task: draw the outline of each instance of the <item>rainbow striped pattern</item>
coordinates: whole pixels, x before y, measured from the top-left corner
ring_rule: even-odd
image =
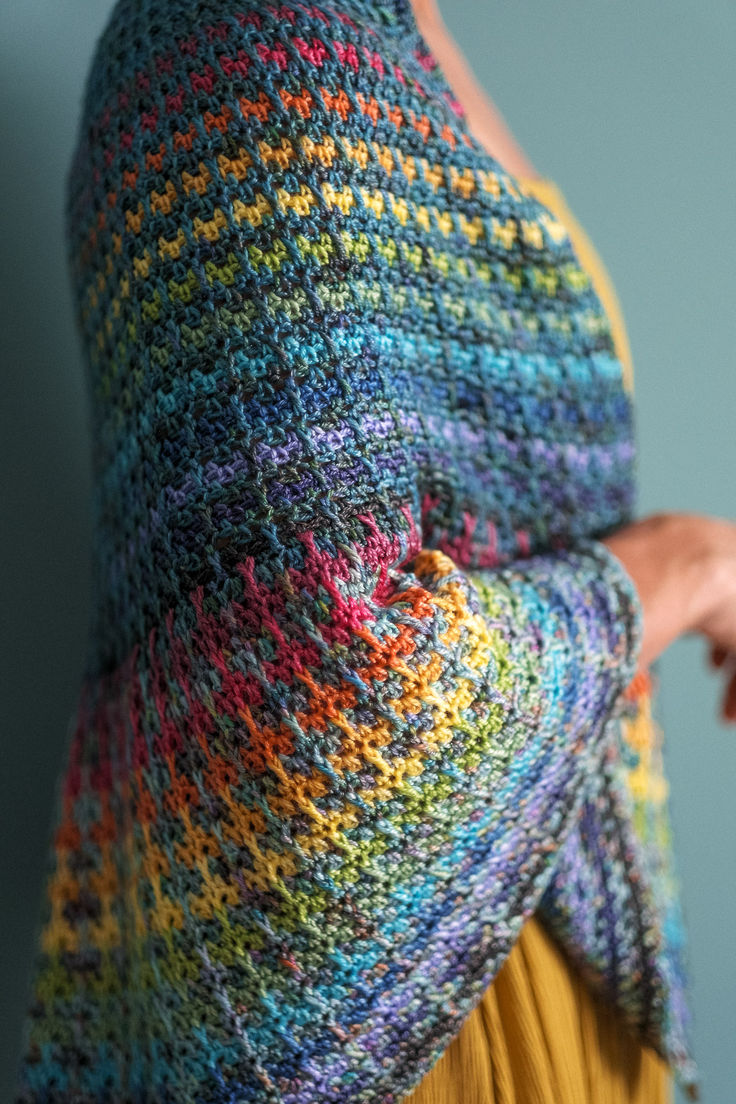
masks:
[[[92,616],[85,670],[59,787],[17,1090],[18,1104],[359,1104],[399,1104],[437,1060],[508,954],[525,918],[538,908],[630,1025],[671,1061],[683,1084],[695,1086],[678,932],[667,929],[667,895],[644,806],[635,806],[630,749],[641,715],[641,604],[630,577],[599,538],[632,518],[635,488],[632,404],[605,312],[561,222],[479,147],[405,0],[260,4],[247,0],[119,0],[95,49],[67,183],[69,259],[89,381],[95,485]]]

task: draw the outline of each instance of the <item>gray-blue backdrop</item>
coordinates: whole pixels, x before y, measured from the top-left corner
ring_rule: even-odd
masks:
[[[736,8],[732,0],[617,0],[514,0],[439,0],[446,24],[539,171],[556,180],[604,259],[622,304],[633,351],[637,405],[641,514],[658,509],[693,510],[736,519],[736,385],[733,300],[736,289],[736,146],[734,139]],[[4,718],[0,770],[2,1012],[0,1098],[8,1100],[37,910],[50,807],[67,724],[80,677],[88,604],[89,481],[86,397],[63,256],[61,195],[86,66],[111,0],[24,0],[0,10],[0,72],[3,169],[0,175],[2,397],[0,407],[3,652],[1,665]],[[659,710],[690,949],[696,1041],[706,1104],[732,1104],[736,1097],[736,801],[736,728],[718,720],[720,677],[707,670],[705,641],[690,637],[674,643],[662,657]]]

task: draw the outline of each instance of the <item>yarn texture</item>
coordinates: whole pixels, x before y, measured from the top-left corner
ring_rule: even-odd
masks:
[[[266,3],[262,0],[118,0],[93,53],[66,188],[69,264],[88,380],[94,481],[91,621],[85,667],[58,786],[16,1104],[399,1104],[438,1059],[507,957],[524,921],[535,909],[594,986],[669,1063],[683,1086],[697,1092],[679,907],[665,816],[630,785],[632,746],[624,737],[640,719],[642,607],[631,577],[600,539],[634,517],[636,452],[633,404],[605,311],[562,223],[480,146],[404,0]]]

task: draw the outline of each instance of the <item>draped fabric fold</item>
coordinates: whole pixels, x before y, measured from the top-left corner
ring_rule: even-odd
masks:
[[[563,226],[474,142],[441,72],[401,4],[278,5],[230,0],[118,0],[93,56],[67,192],[69,259],[90,390],[94,484],[93,604],[85,671],[60,785],[17,1100],[30,1103],[398,1102],[438,1059],[507,957],[524,921],[554,887],[555,870],[573,854],[593,885],[603,869],[612,900],[567,898],[577,923],[559,921],[601,989],[688,1080],[694,1074],[655,897],[625,810],[608,785],[641,646],[642,611],[633,582],[600,538],[632,517],[635,486],[632,407],[606,315]]]

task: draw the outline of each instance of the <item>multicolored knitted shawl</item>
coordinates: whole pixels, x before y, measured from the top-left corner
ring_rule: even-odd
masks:
[[[68,185],[69,256],[89,381],[95,488],[92,615],[86,664],[59,790],[16,1100],[36,1104],[398,1104],[434,1065],[498,971],[527,917],[536,909],[594,987],[694,1086],[679,913],[664,811],[627,783],[637,765],[637,672],[643,614],[633,582],[601,538],[634,517],[633,409],[606,315],[563,224],[478,145],[405,0],[119,0],[95,48]]]

